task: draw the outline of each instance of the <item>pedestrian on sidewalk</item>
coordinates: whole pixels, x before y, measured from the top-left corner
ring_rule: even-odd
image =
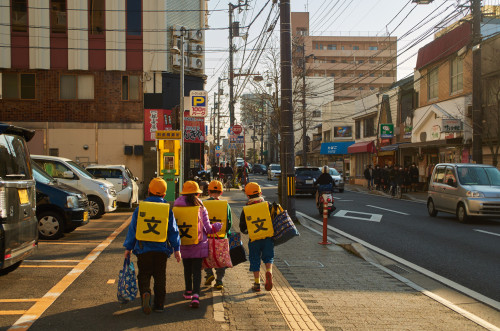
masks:
[[[186,210],[174,210],[174,213],[181,213],[192,218],[186,222],[184,217],[182,225],[180,220],[178,221],[181,234],[181,245],[180,249],[184,268],[185,289],[184,298],[191,301],[190,307],[195,308],[199,308],[199,299],[201,283],[201,279],[202,259],[208,256],[208,240],[207,234],[218,232],[222,227],[221,223],[210,223],[207,211],[199,197],[202,192],[196,182],[192,181],[186,181],[183,186],[180,197],[175,200],[174,204],[174,208],[179,207]],[[192,210],[184,209],[189,207],[197,207],[194,214],[189,213]]]
[[[370,190],[373,188],[373,183],[374,179],[372,165],[368,165],[365,170],[364,172],[364,176],[367,181],[367,185],[369,191]]]
[[[248,201],[240,216],[240,228],[241,232],[249,235],[249,241],[248,245],[249,251],[250,270],[254,276],[254,284],[251,289],[256,292],[260,292],[260,270],[261,260],[266,265],[265,284],[265,290],[270,291],[273,285],[272,280],[272,267],[274,259],[274,243],[272,239],[274,232],[270,212],[271,205],[265,201],[262,195],[261,187],[256,182],[250,182],[245,187],[245,193],[248,197]]]
[[[411,181],[411,188],[413,192],[416,192],[416,189],[419,182],[419,171],[417,167],[416,166],[415,162],[413,162],[409,170]]]
[[[210,286],[213,280],[216,280],[214,287],[219,290],[223,290],[223,278],[225,275],[226,268],[225,267],[221,268],[215,268],[216,274],[216,279],[212,268],[206,268],[205,271],[206,274],[205,279],[205,286]],[[209,183],[208,189],[210,198],[206,200],[215,200],[219,201],[220,197],[223,193],[223,186],[221,182],[217,180],[214,180]],[[222,222],[222,228],[226,230],[222,236],[222,234],[210,235],[208,236],[214,236],[218,238],[225,239],[230,232],[232,225],[232,215],[231,208],[229,204],[227,204],[227,211],[226,218]],[[212,217],[209,210],[208,216],[211,221],[215,216]]]
[[[382,174],[382,170],[378,164],[377,164],[373,172],[374,183],[376,190],[380,190]]]
[[[130,258],[132,251],[137,257],[138,273],[137,277],[139,290],[141,297],[141,301],[142,309],[145,314],[150,314],[152,309],[156,312],[163,312],[166,292],[166,268],[167,260],[173,252],[178,263],[181,259],[179,230],[171,209],[168,214],[168,221],[167,236],[166,240],[159,242],[155,241],[139,240],[136,239],[138,223],[138,212],[140,207],[137,207],[133,213],[132,218],[124,244],[125,249],[125,258]],[[161,204],[167,204],[163,198],[166,192],[167,186],[166,182],[160,178],[153,178],[148,186],[149,196],[143,201]],[[154,280],[154,304],[151,308],[151,287],[150,289],[151,276]],[[146,212],[149,221],[153,217],[159,220],[167,215],[150,215]]]

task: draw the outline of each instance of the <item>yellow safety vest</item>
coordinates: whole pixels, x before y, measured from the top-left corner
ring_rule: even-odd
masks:
[[[207,210],[209,219],[212,224],[216,222],[222,223],[222,228],[217,234],[218,238],[223,238],[226,236],[227,222],[227,207],[228,203],[224,200],[204,200],[203,203]],[[214,235],[209,235],[212,237]]]
[[[193,206],[189,207],[174,207],[173,212],[176,219],[179,230],[180,237],[181,241],[181,245],[189,245],[198,244],[198,215],[200,206]]]
[[[271,218],[269,210],[269,206],[267,202],[263,202],[255,204],[246,206],[243,207],[246,220],[247,227],[250,240],[253,241],[270,237],[274,236],[274,232]]]
[[[136,239],[141,241],[160,242],[165,242],[167,238],[170,206],[168,203],[148,202],[142,200],[139,204],[136,233]]]

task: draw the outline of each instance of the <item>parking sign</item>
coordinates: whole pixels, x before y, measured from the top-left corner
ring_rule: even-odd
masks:
[[[190,116],[193,117],[206,117],[207,115],[208,109],[207,104],[208,106],[208,93],[207,91],[197,90],[191,90],[190,93],[190,100],[191,104],[190,111]]]

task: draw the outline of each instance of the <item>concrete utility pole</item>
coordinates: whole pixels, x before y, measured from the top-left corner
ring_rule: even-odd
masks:
[[[473,161],[478,164],[483,163],[482,142],[482,111],[481,88],[481,50],[480,46],[482,37],[480,29],[481,25],[481,0],[471,0],[471,5],[473,22],[472,27],[473,37],[472,60],[473,69],[472,90],[473,88],[472,97],[472,120],[473,126],[472,155]]]
[[[307,129],[306,124],[307,126],[306,117],[306,66],[305,47],[305,43],[303,43],[302,47],[303,55],[302,62],[303,60],[302,67],[302,84],[303,82],[302,91],[302,104],[303,108],[302,111],[303,121],[302,125],[303,125],[302,135],[303,145],[302,160],[302,164],[303,166],[307,166],[307,143],[306,139],[307,133]]]
[[[234,83],[233,79],[234,79],[233,73],[234,69],[233,50],[233,41],[232,43],[233,37],[233,10],[237,7],[230,3],[229,4],[229,102],[230,124],[231,128],[235,123],[234,99]]]
[[[281,125],[280,129],[281,135],[281,201],[287,211],[292,219],[296,221],[295,201],[294,146],[292,88],[292,59],[291,36],[291,17],[290,0],[282,0],[280,3],[280,40],[281,62]]]
[[[184,165],[185,157],[185,153],[184,134],[185,130],[184,129],[184,108],[185,110],[184,101],[184,78],[185,80],[184,73],[185,73],[184,68],[185,63],[184,62],[184,35],[181,33],[180,46],[181,65],[180,70],[180,121],[181,139],[180,144],[181,148],[180,157],[179,185],[179,193],[182,189],[182,186],[184,182],[184,178],[185,164]]]

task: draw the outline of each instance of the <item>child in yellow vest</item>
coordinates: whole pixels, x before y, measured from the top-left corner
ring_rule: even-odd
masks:
[[[173,253],[178,263],[181,260],[179,231],[171,209],[168,215],[153,215],[152,219],[168,216],[168,221],[167,236],[165,240],[157,241],[150,241],[141,239],[137,239],[137,233],[139,212],[140,206],[134,211],[129,227],[126,239],[123,245],[125,248],[125,257],[129,259],[132,251],[137,257],[138,273],[137,277],[139,290],[142,302],[142,309],[145,314],[150,314],[152,309],[156,312],[163,312],[164,308],[164,302],[166,291],[166,269],[167,259]],[[155,178],[151,180],[148,190],[150,195],[143,201],[151,203],[165,204],[167,202],[163,198],[166,192],[167,186],[166,182],[160,178]],[[151,308],[151,290],[150,286],[151,276],[154,280],[154,306]],[[153,230],[157,233],[156,224],[152,224],[149,230]]]
[[[210,182],[208,187],[210,198],[204,201],[204,203],[209,213],[209,220],[217,219],[211,215],[211,209],[209,209],[207,201],[215,200],[220,201],[219,199],[223,192],[223,186],[221,182],[217,180],[214,180]],[[214,287],[217,289],[223,289],[223,276],[224,278],[226,268],[225,267],[221,268],[215,268],[216,272],[216,281]],[[224,236],[220,235],[217,237],[222,238],[226,238],[230,231],[232,224],[232,217],[231,208],[229,204],[227,204],[226,224],[225,229]],[[206,268],[205,271],[206,274],[205,279],[205,285],[210,286],[212,282],[215,278],[212,268]],[[223,228],[224,230],[224,223]]]
[[[242,233],[249,233],[249,245],[248,243],[249,252],[250,270],[254,275],[254,283],[252,290],[256,292],[260,292],[260,265],[262,260],[266,267],[266,276],[265,289],[269,292],[272,288],[272,268],[274,257],[274,244],[272,237],[274,233],[270,213],[270,206],[263,198],[260,186],[257,183],[251,182],[245,186],[245,193],[249,199],[240,216],[240,229]]]
[[[222,227],[222,223],[210,223],[207,211],[199,197],[202,192],[196,182],[192,181],[186,181],[183,185],[180,197],[175,200],[173,210],[178,226],[181,239],[181,252],[184,269],[185,287],[184,298],[192,301],[189,307],[198,308],[200,303],[199,298],[201,283],[201,279],[202,259],[208,256],[208,240],[207,235],[218,232]]]

